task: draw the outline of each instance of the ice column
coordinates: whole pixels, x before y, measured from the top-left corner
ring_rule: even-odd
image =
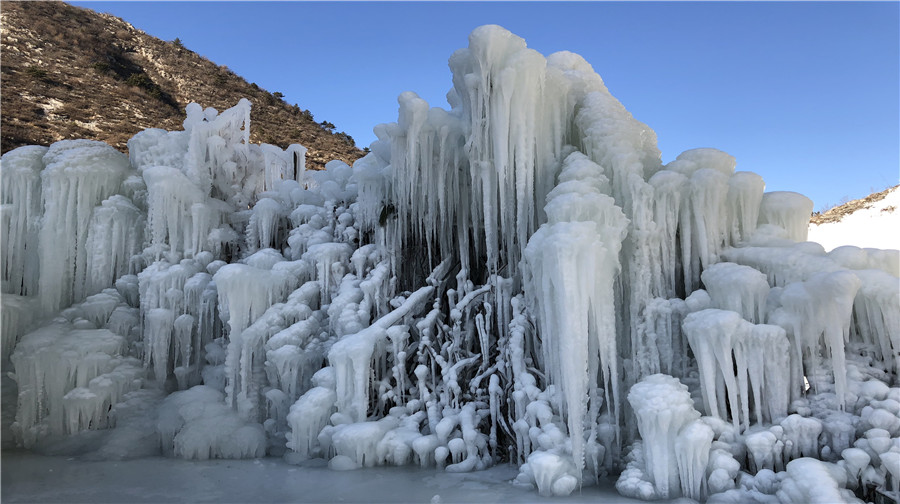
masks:
[[[255,254],[246,260],[250,264],[228,264],[219,269],[213,277],[218,291],[219,305],[223,320],[227,320],[229,328],[227,354],[225,363],[227,401],[247,415],[255,401],[254,391],[261,385],[255,377],[255,370],[260,368],[265,356],[264,341],[244,335],[245,330],[274,304],[284,300],[290,292],[299,286],[304,268],[302,261],[288,262],[272,249],[266,249]],[[250,402],[244,405],[244,398],[249,398]]]
[[[119,190],[120,185],[129,167],[127,158],[105,143],[88,140],[65,140],[52,144],[43,159],[46,167],[41,174],[43,193],[44,214],[40,234],[40,272],[39,289],[44,311],[55,311],[83,298],[87,293],[87,237],[94,207]]]
[[[667,499],[678,495],[682,484],[679,475],[679,465],[675,448],[679,432],[701,416],[695,409],[688,388],[670,375],[656,374],[645,378],[631,388],[627,398],[638,419],[638,429],[641,435],[646,473],[654,485],[658,498]],[[695,437],[691,441],[703,440],[699,447],[708,446],[712,439],[709,432],[702,431],[690,432],[681,437],[681,445],[690,438]],[[684,473],[692,475],[700,471],[698,466],[692,462],[681,462],[684,467],[691,467]],[[685,482],[692,493],[697,485],[693,479]],[[698,458],[702,459],[702,452]]]
[[[831,273],[817,273],[805,282],[792,283],[785,288],[780,297],[783,312],[787,317],[777,320],[793,337],[796,362],[803,362],[807,375],[822,365],[819,349],[823,343],[831,362],[837,399],[843,409],[847,388],[847,371],[845,361],[844,343],[849,337],[854,300],[861,285],[860,279],[851,271],[844,270]]]
[[[561,183],[549,195],[545,210],[549,219],[530,239],[526,248],[523,272],[527,302],[540,330],[545,367],[551,383],[560,388],[559,407],[568,424],[574,462],[579,476],[584,465],[584,426],[586,417],[594,435],[596,417],[587,415],[588,396],[592,398],[592,413],[596,416],[599,399],[594,378],[600,370],[605,388],[607,403],[612,411],[617,411],[618,397],[618,377],[615,334],[616,325],[613,286],[619,267],[618,256],[628,221],[610,197],[600,192],[602,174],[594,172],[591,177],[583,177],[580,184]]]
[[[787,191],[776,191],[763,194],[759,215],[759,224],[772,224],[785,229],[790,239],[797,242],[806,242],[808,235],[809,221],[813,208],[813,201],[801,194]]]
[[[2,205],[0,209],[2,240],[2,270],[3,292],[11,294],[33,295],[37,292],[38,278],[38,233],[42,208],[41,201],[41,171],[44,167],[43,157],[49,148],[38,146],[24,146],[4,154],[0,167],[0,173],[2,177]]]
[[[127,198],[121,195],[115,195],[102,202],[100,207],[95,208],[88,233],[86,244],[88,251],[87,263],[88,273],[86,294],[94,294],[114,284],[115,280],[128,273],[131,257],[141,252],[143,244],[145,220],[144,213]]]
[[[760,323],[765,322],[766,300],[770,290],[766,275],[748,266],[724,262],[715,264],[704,270],[701,276],[704,285],[715,307],[740,313],[744,319],[754,323]]]
[[[729,180],[727,201],[728,207],[729,234],[728,243],[733,244],[749,239],[756,229],[758,221],[761,202],[764,194],[765,184],[761,176],[752,172],[740,171],[733,174]]]
[[[209,232],[218,225],[218,216],[216,211],[207,204],[207,199],[200,189],[181,171],[170,167],[157,166],[146,168],[142,173],[148,189],[148,225],[151,246],[157,251],[157,258],[166,245],[171,252],[191,257],[203,250],[210,249],[207,239]]]
[[[754,411],[757,422],[769,421],[786,416],[791,384],[789,342],[783,329],[777,326],[761,324],[755,325],[743,319],[737,312],[717,309],[705,309],[688,315],[684,320],[683,329],[689,341],[698,365],[701,392],[707,413],[727,420],[726,404],[720,402],[726,397],[734,428],[748,429],[750,425],[750,395],[752,391]]]

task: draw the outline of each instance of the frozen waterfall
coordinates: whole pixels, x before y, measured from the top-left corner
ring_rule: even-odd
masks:
[[[250,101],[222,111],[189,104],[181,132],[147,128],[129,140],[127,156],[100,142],[75,140],[18,148],[2,156],[2,365],[19,386],[13,433],[20,446],[110,457],[154,454],[191,459],[281,456],[293,463],[320,457],[334,470],[397,464],[470,472],[508,461],[520,467],[515,482],[545,495],[565,495],[609,477],[623,495],[647,499],[684,497],[719,502],[897,499],[900,449],[900,252],[842,248],[829,252],[805,239],[812,203],[799,193],[768,192],[760,175],[735,169],[739,160],[715,148],[691,149],[664,165],[653,130],[630,114],[582,57],[565,51],[544,57],[506,29],[482,25],[450,59],[449,109],[432,107],[413,92],[400,94],[398,121],[374,127],[378,139],[354,165],[331,160],[322,171],[305,170],[305,147],[250,144]]]

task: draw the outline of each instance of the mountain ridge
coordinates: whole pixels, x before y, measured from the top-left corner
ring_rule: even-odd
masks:
[[[222,111],[234,105],[244,96],[254,104],[251,114],[251,142],[276,144],[283,148],[292,143],[299,143],[307,147],[307,167],[319,168],[334,158],[350,163],[364,154],[346,133],[334,131],[335,126],[327,120],[317,124],[311,111],[284,102],[280,93],[268,91],[183,46],[178,39],[169,43],[149,35],[118,17],[59,2],[25,2],[7,1],[0,6],[2,69],[0,73],[0,132],[2,153],[23,145],[46,145],[62,139],[85,138],[104,141],[124,152],[128,138],[146,128],[180,129],[185,116],[184,108],[190,101]]]

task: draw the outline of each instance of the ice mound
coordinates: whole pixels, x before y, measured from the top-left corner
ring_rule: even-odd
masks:
[[[510,462],[520,467],[515,483],[558,497],[611,477],[623,494],[643,499],[674,498],[728,502],[897,498],[900,421],[900,286],[896,251],[844,248],[828,252],[805,238],[812,202],[798,193],[767,193],[761,176],[736,169],[738,160],[714,148],[691,149],[664,165],[652,130],[629,113],[582,57],[564,51],[544,57],[502,27],[482,26],[450,58],[449,110],[431,106],[411,91],[400,95],[397,122],[375,126],[378,139],[353,166],[335,160],[316,172],[305,170],[305,147],[250,144],[250,101],[222,111],[190,104],[181,131],[145,130],[130,139],[128,157],[101,143],[79,140],[13,150],[2,157],[2,355],[19,388],[14,440],[25,448],[59,444],[103,430],[111,433],[92,456],[120,458],[156,453],[192,459],[282,456],[295,464],[319,457],[335,470],[407,464],[459,472]]]

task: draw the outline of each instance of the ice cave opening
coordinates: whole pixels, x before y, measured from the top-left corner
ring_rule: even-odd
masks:
[[[582,57],[565,51],[544,57],[501,26],[482,26],[450,58],[449,110],[431,106],[411,91],[400,95],[398,121],[379,125],[369,153],[352,165],[332,160],[322,172],[304,169],[305,148],[250,144],[250,101],[221,112],[191,103],[181,131],[143,130],[128,142],[128,156],[99,141],[73,140],[15,149],[2,156],[2,360],[19,393],[9,431],[16,446],[41,451],[64,445],[79,455],[115,460],[157,454],[188,459],[278,457],[294,463],[320,457],[335,469],[408,464],[464,473],[503,463],[520,467],[515,483],[545,495],[564,495],[608,477],[622,495],[650,500],[681,497],[710,502],[850,502],[900,499],[900,251],[845,247],[829,252],[805,239],[812,201],[797,192],[767,192],[759,174],[737,171],[734,157],[713,148],[690,149],[664,165],[652,129],[631,116]]]

